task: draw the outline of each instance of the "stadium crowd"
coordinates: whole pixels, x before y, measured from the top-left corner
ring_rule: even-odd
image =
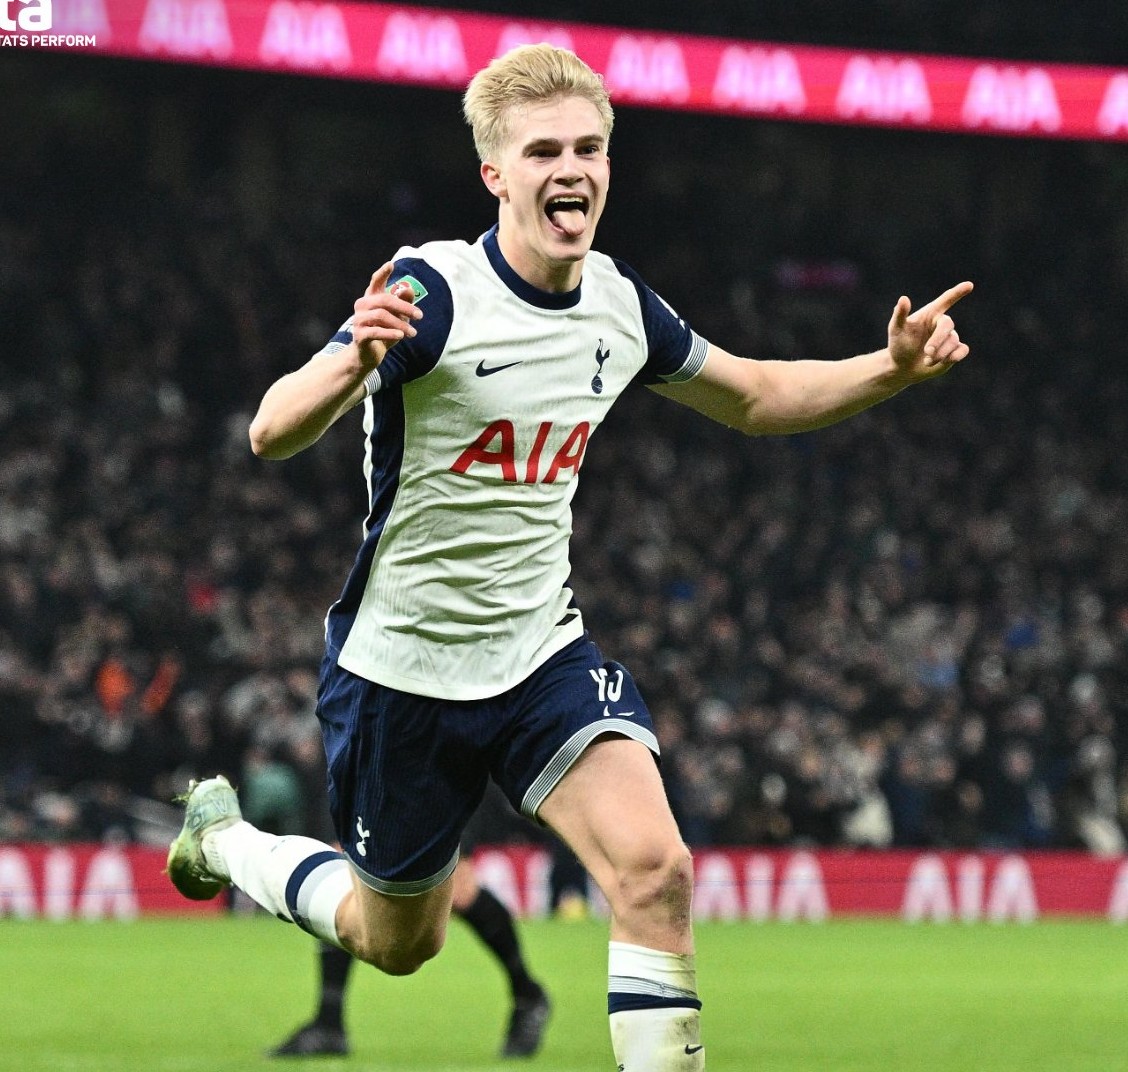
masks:
[[[614,141],[616,176],[599,246],[628,261],[704,335],[735,353],[788,358],[841,356],[878,347],[898,293],[922,302],[963,277],[978,287],[957,313],[973,357],[950,376],[824,432],[747,441],[639,388],[590,445],[575,511],[573,587],[597,642],[632,669],[656,716],[669,792],[688,841],[703,844],[1125,848],[1128,799],[1128,355],[1119,323],[1128,293],[1128,149],[750,123],[622,111]],[[5,145],[0,219],[0,840],[142,837],[137,801],[166,801],[194,775],[227,770],[241,783],[248,813],[299,823],[308,780],[323,762],[312,708],[325,611],[359,543],[363,500],[359,416],[342,421],[317,447],[284,464],[253,458],[245,429],[265,385],[323,345],[376,265],[403,242],[478,234],[492,218],[453,95],[317,85],[233,74],[199,75],[59,60],[51,80],[37,79],[32,121]]]

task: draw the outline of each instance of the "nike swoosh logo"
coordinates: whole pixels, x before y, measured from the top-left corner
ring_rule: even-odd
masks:
[[[522,361],[517,361],[501,365],[487,367],[483,361],[480,361],[475,370],[475,374],[480,377],[488,376],[511,368],[522,363]]]
[[[687,1044],[684,1052],[688,1055],[696,1054],[704,1049],[703,1045],[691,1046]]]
[[[603,717],[607,718],[614,717],[620,717],[624,718],[632,716],[636,714],[635,710],[624,712],[611,712],[607,704],[604,706]]]

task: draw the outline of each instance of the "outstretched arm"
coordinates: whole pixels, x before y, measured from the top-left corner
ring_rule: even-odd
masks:
[[[353,341],[331,355],[317,355],[300,368],[280,378],[266,392],[248,431],[254,454],[271,459],[286,459],[315,443],[339,417],[364,397],[364,378],[379,365],[390,348],[406,336],[417,334],[410,321],[423,315],[411,302],[412,290],[408,283],[398,283],[389,290],[385,288],[395,265],[388,261],[372,276],[364,295],[355,304],[351,329]]]
[[[657,392],[683,403],[720,422],[751,435],[789,433],[817,429],[839,421],[889,397],[912,384],[941,375],[969,354],[969,346],[960,340],[948,310],[974,288],[971,282],[962,282],[913,313],[908,297],[899,297],[889,323],[887,346],[879,351],[842,360],[763,361],[738,358],[711,344],[702,373],[687,382],[654,387]]]

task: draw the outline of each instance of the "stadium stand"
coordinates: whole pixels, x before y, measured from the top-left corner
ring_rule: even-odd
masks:
[[[958,311],[973,358],[945,380],[815,436],[745,441],[639,389],[592,444],[575,510],[574,587],[597,641],[633,668],[659,723],[668,789],[692,844],[1125,848],[1128,790],[1128,364],[1120,322],[1128,297],[1128,159],[1123,148],[788,126],[621,110],[614,142],[623,152],[599,246],[633,264],[703,334],[738,354],[787,357],[844,355],[879,346],[897,294],[926,298],[953,279],[974,278],[978,290]],[[273,376],[301,362],[331,335],[374,265],[403,242],[478,234],[491,220],[454,95],[74,59],[9,58],[0,215],[0,840],[159,839],[162,803],[200,771],[225,770],[291,807],[320,758],[312,700],[324,612],[359,541],[359,420],[345,420],[314,449],[283,465],[255,460],[245,438],[250,411]]]

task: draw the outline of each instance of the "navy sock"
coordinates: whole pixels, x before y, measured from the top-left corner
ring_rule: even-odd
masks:
[[[542,994],[541,988],[529,974],[523,958],[513,919],[506,907],[487,889],[481,888],[473,903],[458,913],[492,952],[506,971],[514,1000],[537,998]]]
[[[353,957],[342,949],[323,942],[320,946],[320,987],[319,1004],[315,1022],[318,1026],[343,1031],[343,1005],[349,974],[352,968]]]

